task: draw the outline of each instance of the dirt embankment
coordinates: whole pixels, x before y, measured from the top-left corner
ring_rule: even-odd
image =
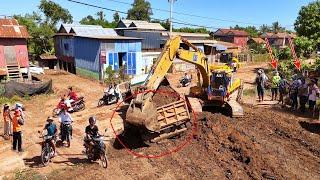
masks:
[[[62,176],[75,174],[84,178],[93,178],[102,179],[102,177],[113,177],[117,175],[118,179],[216,179],[320,179],[319,165],[320,161],[320,144],[318,140],[320,134],[314,134],[309,132],[301,127],[299,122],[294,116],[272,110],[268,111],[263,108],[257,108],[245,107],[246,114],[244,118],[236,119],[230,118],[220,114],[205,113],[206,117],[206,121],[198,121],[198,135],[187,147],[176,153],[156,159],[136,158],[131,155],[124,149],[110,149],[109,154],[110,165],[108,171],[102,171],[97,165],[88,165],[75,168],[71,171],[60,172]],[[139,147],[134,151],[147,155],[156,155],[160,153],[174,148],[183,142],[188,135],[184,135],[179,138],[171,139],[162,142],[158,144],[153,144],[149,147]]]

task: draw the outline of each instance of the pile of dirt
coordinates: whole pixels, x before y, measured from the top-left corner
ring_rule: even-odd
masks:
[[[153,97],[153,103],[155,107],[160,107],[164,105],[169,104],[173,102],[178,101],[180,99],[180,95],[171,87],[169,86],[165,86],[161,85],[155,93]]]
[[[286,116],[274,111],[267,111],[264,109],[256,109],[245,107],[246,114],[244,118],[235,119],[219,114],[205,113],[206,120],[198,122],[198,132],[196,137],[187,147],[176,153],[155,159],[148,159],[154,173],[153,177],[161,177],[167,174],[170,178],[175,179],[183,178],[190,179],[258,179],[315,179],[320,178],[317,168],[320,161],[320,143],[316,142],[316,137],[311,137],[292,124],[292,116]],[[164,141],[159,144],[154,144],[149,147],[145,147],[138,149],[142,154],[149,155],[157,155],[167,151],[172,150],[185,141],[188,136],[187,133],[175,139],[171,139]],[[130,170],[132,162],[121,161],[121,165],[130,176],[136,177],[140,175]],[[122,153],[121,157],[126,158]],[[303,166],[308,163],[308,167]]]

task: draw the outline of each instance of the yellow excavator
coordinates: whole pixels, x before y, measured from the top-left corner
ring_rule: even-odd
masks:
[[[190,124],[190,109],[188,103],[196,114],[202,112],[202,107],[207,106],[214,108],[216,106],[223,107],[231,109],[231,116],[236,117],[243,116],[243,110],[241,106],[237,101],[240,100],[242,92],[242,84],[240,80],[233,77],[233,69],[227,65],[209,65],[205,54],[195,46],[180,36],[175,36],[167,41],[161,53],[141,88],[143,92],[136,95],[130,104],[126,114],[125,124],[137,127],[142,133],[144,140],[148,140],[155,142],[174,136],[186,130]],[[167,81],[165,77],[171,66],[175,57],[196,66],[198,79],[197,86],[191,87],[189,95],[185,97],[180,96],[178,100],[160,107],[156,107],[153,102],[153,97],[156,91],[163,82]],[[179,47],[181,42],[185,44],[193,50],[186,50]]]

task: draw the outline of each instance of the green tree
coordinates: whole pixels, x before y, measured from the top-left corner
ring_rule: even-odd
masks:
[[[183,28],[173,29],[173,31],[178,32],[194,33],[204,33],[208,34],[211,32],[209,31],[205,28],[195,28],[185,27],[181,27]]]
[[[311,40],[313,40],[316,44],[320,45],[320,1],[316,0],[316,1],[310,3],[306,6],[304,6],[300,9],[299,14],[296,20],[294,25],[295,29],[299,36],[303,36]]]
[[[151,17],[149,16],[153,15],[150,2],[146,0],[134,0],[134,2],[131,9],[128,10],[127,15],[127,19],[136,20],[141,20],[150,21]]]
[[[310,57],[313,51],[314,51],[315,45],[314,41],[307,38],[308,37],[301,36],[296,38],[295,38],[294,42],[295,46],[295,49],[298,56],[303,55],[305,57]]]
[[[266,24],[264,24],[260,26],[259,30],[260,34],[266,33],[271,31],[271,28]]]
[[[98,18],[98,20],[103,21],[105,21],[105,16],[103,12],[104,11],[100,11],[96,13],[96,14]]]
[[[153,20],[150,22],[155,23],[160,23],[162,27],[163,27],[167,30],[171,29],[170,28],[170,23],[168,18],[165,22],[158,20]]]
[[[231,27],[231,29],[240,30],[246,31],[249,35],[251,37],[258,37],[259,33],[258,29],[254,26],[241,27],[238,25],[234,26],[236,27]]]
[[[284,32],[285,30],[285,29],[283,26],[282,28],[278,21],[275,22],[271,24],[273,25],[271,27],[273,32],[275,33]]]
[[[120,17],[118,12],[115,12],[113,15],[113,22],[118,23],[120,21]]]
[[[105,20],[104,16],[102,11],[96,13],[97,17],[97,18],[92,17],[94,16],[89,15],[81,19],[80,22],[81,24],[90,25],[99,25],[105,28],[115,28],[117,24],[116,22],[109,23],[107,20]]]
[[[57,23],[61,21],[64,23],[71,23],[72,21],[72,16],[67,9],[63,8],[58,4],[52,1],[45,0],[41,0],[40,3],[39,8],[41,12],[45,15],[45,19],[44,23],[53,27],[55,27]]]
[[[28,39],[28,49],[30,53],[35,55],[36,56],[40,55],[47,52],[53,52],[54,45],[52,37],[53,37],[55,33],[55,29],[50,25],[44,23],[39,19],[40,15],[34,12],[32,15],[28,14],[24,15],[25,16],[18,15],[14,15],[14,18],[17,19],[20,25],[25,25],[31,38]]]

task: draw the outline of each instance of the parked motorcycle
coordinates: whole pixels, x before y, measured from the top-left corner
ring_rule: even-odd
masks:
[[[69,148],[71,143],[72,129],[72,125],[70,124],[65,124],[61,123],[61,131],[60,136],[61,142],[67,141],[67,144]]]
[[[43,140],[40,144],[42,148],[41,153],[41,161],[44,166],[47,166],[52,158],[54,157],[54,153],[55,153],[52,146],[51,147],[50,142],[53,138],[55,142],[54,142],[55,144],[56,140],[55,136],[42,135],[39,137],[43,139]],[[38,132],[40,134],[41,134],[39,130]]]
[[[71,109],[73,110],[68,110],[69,113],[76,112],[80,111],[85,109],[85,104],[84,97],[79,97],[78,100],[71,103]],[[67,108],[67,105],[66,105],[64,100],[62,99],[61,99],[56,107],[57,108],[54,108],[52,113],[54,117],[57,117],[60,113],[61,109],[63,109]]]
[[[95,161],[100,160],[103,168],[107,168],[108,165],[106,151],[106,147],[103,141],[103,137],[101,136],[93,137],[89,135],[87,135],[87,139],[86,139],[84,144],[85,150],[85,154],[86,154],[89,161]],[[91,146],[91,148],[88,147]],[[87,140],[87,144],[86,142]]]

